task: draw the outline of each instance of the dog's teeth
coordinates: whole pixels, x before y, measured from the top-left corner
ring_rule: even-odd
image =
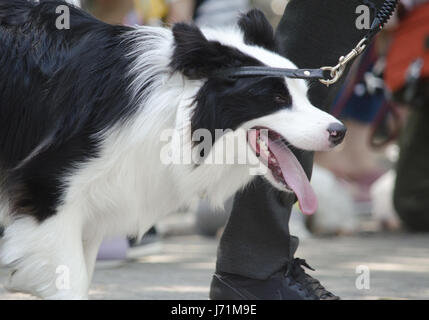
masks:
[[[261,140],[260,143],[260,147],[265,151],[269,151],[268,147],[265,141]]]
[[[271,157],[271,153],[266,142],[258,137],[257,140],[260,150],[264,152],[268,157]]]

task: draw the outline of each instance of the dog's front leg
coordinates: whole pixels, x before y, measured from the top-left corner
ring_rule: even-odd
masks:
[[[91,283],[93,276],[98,251],[103,239],[103,236],[102,236],[96,235],[98,236],[93,236],[89,238],[84,239],[83,244],[84,253],[86,266],[88,275],[88,279],[89,283]]]
[[[82,242],[81,222],[78,214],[61,211],[54,216],[40,223],[29,217],[21,218],[14,221],[6,228],[0,251],[0,262],[9,267],[12,271],[7,288],[13,291],[27,292],[45,299],[87,299],[89,283]]]

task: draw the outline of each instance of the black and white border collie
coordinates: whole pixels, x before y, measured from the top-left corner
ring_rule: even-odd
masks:
[[[160,140],[164,131],[172,128],[182,133],[203,129],[212,133],[217,129],[231,129],[226,135],[242,130],[248,131],[246,146],[253,156],[267,168],[265,178],[277,189],[295,193],[304,212],[309,213],[315,210],[316,200],[303,170],[294,154],[304,150],[328,150],[342,139],[332,139],[331,125],[342,126],[339,121],[311,105],[307,97],[306,81],[274,77],[254,77],[227,79],[213,76],[213,72],[227,67],[256,66],[295,68],[294,63],[275,53],[274,31],[261,12],[254,10],[242,16],[235,28],[214,30],[179,23],[170,30],[163,28],[114,26],[103,23],[77,8],[70,6],[70,29],[56,29],[56,8],[65,2],[51,1],[0,0],[0,224],[4,226],[4,234],[0,242],[0,262],[12,271],[7,287],[15,290],[28,292],[43,298],[86,299],[99,244],[106,235],[121,234],[142,234],[159,219],[200,195],[207,195],[215,205],[221,203],[253,179],[246,164],[213,165],[205,163],[177,164],[166,165],[160,159],[161,150],[167,146],[174,153],[178,144]],[[58,286],[58,270],[67,269],[69,286]],[[261,139],[260,129],[268,129],[268,135]],[[185,136],[179,145],[190,143]],[[212,139],[213,147],[222,139]]]

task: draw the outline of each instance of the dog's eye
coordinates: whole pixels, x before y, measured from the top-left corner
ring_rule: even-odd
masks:
[[[280,94],[274,97],[276,103],[284,105],[289,105],[291,104],[291,100],[289,96],[285,96]]]

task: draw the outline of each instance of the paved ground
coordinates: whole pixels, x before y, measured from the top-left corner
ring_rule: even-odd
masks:
[[[320,281],[345,299],[429,299],[429,235],[389,234],[370,234],[356,237],[328,238],[321,238],[306,240],[300,246],[298,256],[306,258],[309,264],[319,270],[312,272]],[[97,269],[90,294],[91,299],[207,299],[209,282],[215,264],[216,241],[196,236],[182,236],[166,239],[162,253],[109,270]],[[356,267],[361,265],[366,266],[370,269],[370,290],[357,290],[355,284],[357,276]],[[0,299],[28,299],[28,296],[21,294],[9,294],[0,284]],[[6,273],[0,270],[0,283],[4,283]]]

